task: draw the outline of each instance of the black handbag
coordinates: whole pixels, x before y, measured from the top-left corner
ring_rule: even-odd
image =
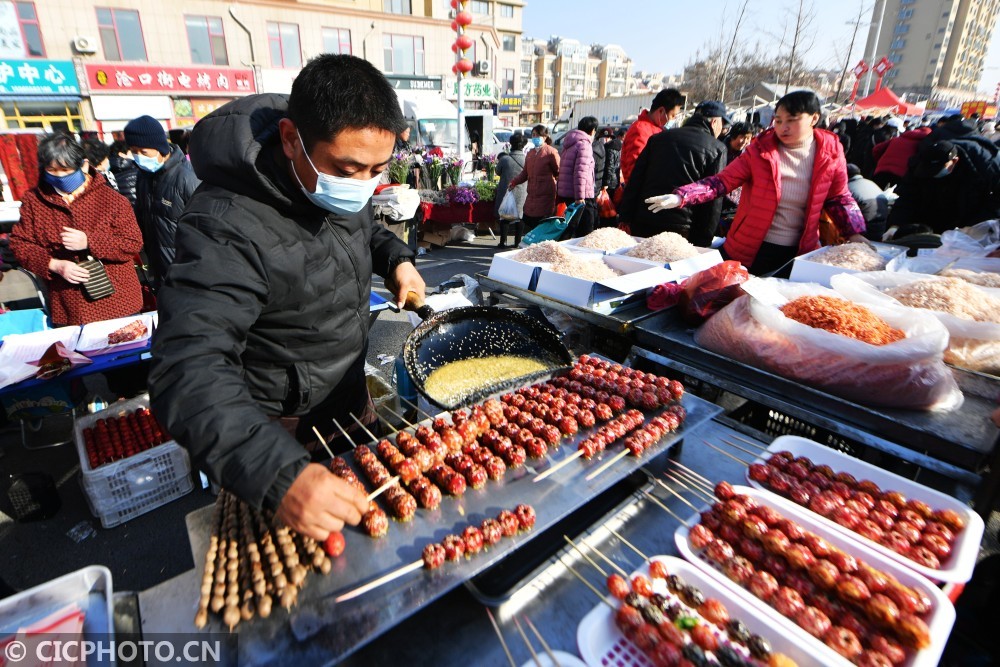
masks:
[[[110,280],[103,263],[88,254],[86,260],[78,262],[78,265],[87,269],[89,273],[89,277],[87,281],[81,285],[84,294],[87,299],[91,301],[96,301],[110,296],[115,293],[115,289]]]

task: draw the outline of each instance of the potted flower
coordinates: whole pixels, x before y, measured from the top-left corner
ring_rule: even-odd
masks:
[[[450,184],[457,187],[460,183],[464,164],[464,160],[458,157],[451,157],[446,160],[445,166]]]
[[[496,178],[496,173],[498,158],[496,155],[485,155],[480,158],[480,161],[486,173],[486,180],[493,182]]]
[[[428,154],[424,156],[424,163],[427,169],[429,181],[425,186],[430,189],[440,189],[441,185],[441,177],[444,171],[444,161],[437,155]]]
[[[389,178],[391,183],[405,184],[408,182],[412,163],[412,154],[407,151],[401,151],[393,154],[387,167]]]

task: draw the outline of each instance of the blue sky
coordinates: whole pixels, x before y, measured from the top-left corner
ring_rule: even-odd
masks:
[[[555,34],[578,39],[585,43],[614,43],[622,46],[632,59],[637,69],[662,72],[666,74],[681,73],[685,64],[711,40],[718,41],[720,34],[731,34],[741,0],[574,0],[568,3],[560,0],[529,0],[524,10],[523,29],[525,36],[545,38]],[[843,52],[849,44],[852,30],[862,3],[866,11],[851,60],[851,67],[862,57],[874,0],[817,0],[813,2],[815,14],[814,27],[815,40],[805,59],[808,64],[836,69],[842,67],[844,61],[835,56],[836,47]],[[759,39],[761,44],[778,43],[785,20],[794,25],[794,9],[799,3],[792,0],[750,0],[747,17],[741,30],[741,38]],[[994,35],[980,88],[991,93],[1000,78],[1000,27]]]

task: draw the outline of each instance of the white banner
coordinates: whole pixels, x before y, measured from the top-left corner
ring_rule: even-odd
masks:
[[[21,32],[14,3],[8,0],[0,0],[0,58],[24,58],[26,54]]]

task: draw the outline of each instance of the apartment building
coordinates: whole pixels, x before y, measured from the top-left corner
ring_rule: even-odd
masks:
[[[627,95],[635,91],[636,82],[631,76],[632,62],[622,48],[616,45],[585,45],[574,39],[554,36],[546,40],[523,38],[521,54],[521,74],[524,87],[524,106],[528,113],[536,114],[540,122],[548,122],[557,118],[579,100],[599,97]]]
[[[449,99],[457,99],[458,82],[451,70],[455,61],[450,0],[171,0],[0,0],[0,128],[28,128],[115,131],[136,115],[150,114],[169,128],[188,126],[233,98],[259,92],[288,93],[296,74],[309,59],[324,53],[349,53],[374,63],[399,90],[438,90]],[[475,42],[466,55],[476,64],[475,75],[463,81],[467,109],[490,108],[520,89],[520,47],[523,0],[472,0],[467,6],[475,20],[466,31]],[[501,114],[507,124],[517,124],[519,109]]]
[[[884,82],[898,94],[908,93],[910,101],[933,100],[945,107],[976,98],[984,73],[984,63],[995,26],[1000,0],[877,0],[873,10],[873,17],[865,53],[871,53],[874,44],[875,61],[885,55],[894,67],[885,75]],[[989,82],[988,88],[993,89],[993,82]]]

